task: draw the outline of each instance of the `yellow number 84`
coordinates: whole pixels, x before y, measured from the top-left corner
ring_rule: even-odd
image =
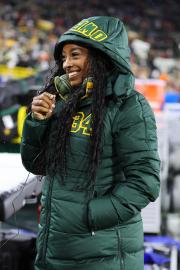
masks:
[[[91,127],[90,126],[91,118],[91,114],[90,114],[86,116],[85,116],[83,112],[78,112],[73,118],[73,120],[71,130],[72,133],[76,133],[80,131],[82,131],[82,134],[88,136],[90,136],[92,131]]]

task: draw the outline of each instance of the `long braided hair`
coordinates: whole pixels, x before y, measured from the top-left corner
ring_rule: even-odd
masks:
[[[92,133],[90,137],[91,146],[90,149],[89,176],[88,187],[90,187],[95,183],[96,174],[100,159],[100,155],[102,150],[102,144],[103,120],[105,105],[105,94],[107,82],[107,73],[110,67],[110,60],[103,53],[96,49],[89,48],[89,73],[93,78],[93,88],[92,97],[93,101],[91,107],[91,121]],[[66,157],[66,150],[72,124],[73,118],[77,111],[79,106],[83,90],[81,86],[74,90],[70,97],[64,104],[63,108],[60,113],[56,115],[55,119],[56,123],[55,122],[56,129],[51,130],[50,134],[47,135],[47,138],[49,146],[47,149],[50,149],[50,154],[48,151],[46,154],[47,168],[53,173],[60,172],[62,176],[62,180],[65,171]],[[54,76],[63,74],[62,65],[61,59],[60,59],[56,69],[49,82],[46,86],[43,91],[47,91],[54,94],[55,93],[54,80]]]

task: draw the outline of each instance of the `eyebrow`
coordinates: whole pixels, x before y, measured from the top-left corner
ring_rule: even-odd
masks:
[[[79,48],[72,48],[70,52],[76,51],[77,50],[81,50],[81,48],[77,47]],[[62,55],[66,54],[64,53],[66,52],[62,51]]]

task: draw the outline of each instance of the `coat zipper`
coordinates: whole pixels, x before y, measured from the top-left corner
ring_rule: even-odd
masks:
[[[45,230],[44,235],[45,235],[44,237],[42,249],[42,264],[43,264],[45,268],[46,266],[45,260],[47,247],[48,234],[49,230],[50,216],[51,201],[51,197],[52,191],[53,181],[49,179],[50,183],[49,184],[49,188],[47,196],[47,208],[46,210],[47,212],[45,224]]]
[[[120,261],[120,270],[125,270],[124,257],[122,252],[121,243],[122,241],[120,232],[117,228],[116,231],[116,232],[118,240],[118,253]]]
[[[91,234],[91,236],[95,236],[95,231],[92,225],[92,223],[90,226],[89,218],[90,214],[89,216],[89,210],[90,212],[89,208],[89,204],[90,200],[87,205],[87,220],[88,228]]]
[[[90,200],[94,198],[96,196],[95,187],[94,185],[93,187],[92,194],[91,194],[87,207],[88,222],[88,224],[89,230],[91,234],[91,236],[95,236],[95,231],[93,225],[92,227],[92,223],[90,227],[89,220],[89,210],[90,212],[89,208],[89,204]],[[92,217],[90,214],[91,218],[92,218]]]

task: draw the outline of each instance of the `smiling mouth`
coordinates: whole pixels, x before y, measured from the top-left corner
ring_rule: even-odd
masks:
[[[76,71],[68,73],[69,79],[72,79],[78,77],[80,72]]]

